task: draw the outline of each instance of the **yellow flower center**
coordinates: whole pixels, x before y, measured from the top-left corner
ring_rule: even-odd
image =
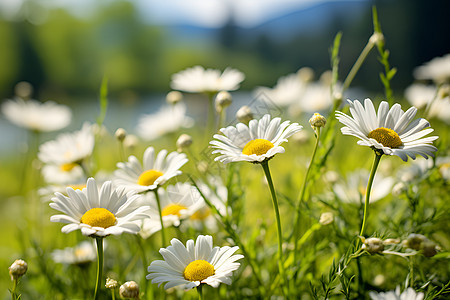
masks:
[[[209,216],[211,215],[211,210],[208,208],[204,208],[206,209],[199,210],[194,213],[190,218],[190,219],[194,220],[198,220],[200,221],[204,220]]]
[[[184,270],[183,275],[186,280],[191,281],[201,281],[215,274],[215,271],[213,266],[208,262],[204,260],[195,260],[188,264]]]
[[[116,218],[113,213],[104,208],[93,208],[89,210],[82,216],[80,222],[89,225],[93,227],[98,227],[107,228],[114,225],[116,221]]]
[[[383,146],[393,148],[397,148],[401,146],[403,144],[400,138],[397,133],[393,130],[388,128],[381,127],[371,131],[368,135],[368,137],[374,139],[378,142],[382,144]]]
[[[63,164],[60,166],[60,170],[65,172],[69,172],[70,171],[75,167],[78,165],[75,163],[65,163],[67,164]]]
[[[139,177],[138,179],[138,183],[139,185],[148,186],[154,184],[155,180],[161,176],[163,175],[163,173],[159,171],[151,169],[151,170],[144,171]]]
[[[244,147],[242,151],[243,154],[248,155],[256,154],[257,155],[262,155],[268,153],[266,152],[275,146],[269,141],[265,139],[255,139],[250,141],[244,146]]]
[[[163,215],[161,216],[174,215],[181,216],[180,211],[187,208],[185,206],[177,204],[170,204],[165,207],[164,208],[161,213]]]
[[[71,185],[67,186],[70,187],[75,190],[83,190],[81,189],[86,188],[86,185],[84,184],[81,184],[77,185]]]

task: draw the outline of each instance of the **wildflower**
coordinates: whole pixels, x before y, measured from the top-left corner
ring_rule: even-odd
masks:
[[[124,189],[115,189],[110,180],[104,183],[99,191],[94,178],[89,178],[86,185],[87,187],[80,191],[69,187],[66,189],[68,197],[56,192],[49,206],[63,213],[51,216],[50,221],[55,222],[69,223],[60,230],[65,233],[80,229],[83,235],[98,237],[104,237],[110,235],[119,235],[125,232],[136,234],[140,229],[138,222],[142,219],[148,217],[149,206],[141,206],[139,200],[140,196],[132,193],[125,194]]]
[[[324,111],[330,109],[333,104],[333,100],[330,94],[330,88],[329,84],[325,84],[322,82],[315,82],[308,85],[298,99],[289,107],[289,111],[294,115],[298,115],[300,111],[301,112],[312,113],[319,111]]]
[[[309,122],[311,126],[313,129],[318,128],[324,127],[326,123],[326,118],[321,115],[318,113],[314,113],[314,114],[309,120]]]
[[[366,194],[366,187],[368,182],[369,174],[367,170],[363,169],[359,169],[349,173],[348,172],[346,181],[339,180],[333,184],[333,190],[336,195],[341,201],[349,203],[357,204],[361,203],[362,199]],[[379,174],[375,177],[373,184],[373,193],[371,194],[370,203],[372,203],[384,198],[389,194],[394,183],[394,179],[388,176],[384,177]]]
[[[180,135],[176,142],[177,150],[178,152],[182,152],[191,146],[191,145],[193,141],[191,136],[187,134],[183,134],[181,135]]]
[[[164,227],[172,226],[179,226],[181,220],[186,219],[193,215],[202,205],[202,201],[201,196],[195,188],[187,183],[178,183],[175,185],[169,185],[166,190],[160,189],[157,191],[159,196],[163,223]],[[145,195],[145,203],[150,203],[150,218],[143,220],[142,228],[140,234],[144,239],[161,230],[161,224],[156,200],[154,194],[150,193]]]
[[[159,252],[163,256],[164,260],[157,260],[152,262],[148,269],[149,273],[147,279],[152,279],[152,283],[160,283],[167,282],[163,288],[168,289],[177,286],[181,286],[186,290],[205,284],[217,288],[220,283],[231,284],[231,277],[233,272],[239,268],[240,263],[234,262],[243,258],[243,255],[232,255],[240,248],[227,246],[221,247],[212,247],[213,241],[211,236],[207,236],[199,235],[194,245],[194,240],[188,240],[185,247],[179,240],[175,238],[171,240],[171,246],[165,248],[161,248]]]
[[[47,132],[59,130],[67,126],[71,122],[72,113],[69,107],[49,101],[43,103],[32,99],[26,101],[20,98],[17,98],[13,100],[6,100],[1,106],[2,112],[9,121],[17,126],[25,128],[34,131]]]
[[[182,101],[183,97],[182,93],[181,93],[178,91],[170,91],[166,96],[166,101],[168,104],[175,105],[180,102]]]
[[[179,103],[173,105],[164,107],[154,114],[149,114],[141,116],[138,122],[137,130],[139,135],[144,139],[150,141],[154,140],[168,133],[175,132],[181,128],[187,128],[192,127],[194,122],[192,118],[186,116],[186,107],[184,103]]]
[[[299,100],[305,90],[307,85],[305,81],[303,81],[299,75],[294,73],[279,78],[276,85],[272,88],[260,87],[255,90],[255,95],[263,94],[267,97],[264,98],[277,105],[282,106],[287,106]]]
[[[78,182],[81,180],[87,181],[86,180],[82,167],[75,163],[66,163],[64,164],[47,164],[42,167],[41,171],[44,179],[47,183],[64,185],[67,186],[73,183]]]
[[[355,136],[359,138],[358,144],[371,147],[380,154],[393,155],[399,156],[402,160],[407,161],[409,155],[414,160],[418,154],[428,159],[428,156],[433,156],[437,148],[430,144],[439,137],[436,136],[422,138],[434,130],[430,128],[424,129],[430,126],[428,121],[424,119],[417,119],[412,121],[417,111],[416,107],[412,107],[405,112],[401,108],[400,104],[394,104],[390,110],[388,103],[384,101],[380,104],[377,115],[371,99],[366,99],[364,108],[359,101],[348,101],[353,118],[341,112],[336,112],[338,120],[345,125],[341,130],[343,134]]]
[[[61,168],[68,168],[72,167],[76,164],[79,164],[91,155],[94,147],[94,137],[91,126],[87,123],[85,123],[81,130],[71,133],[67,133],[61,134],[54,140],[46,142],[39,147],[38,157],[43,163],[54,164],[61,166]]]
[[[247,124],[254,118],[253,114],[249,106],[243,105],[236,113],[236,117],[239,122]]]
[[[120,286],[119,291],[119,295],[123,298],[128,298],[139,299],[139,287],[137,283],[133,281],[128,281],[126,282]]]
[[[416,250],[420,251],[427,257],[431,257],[437,254],[438,247],[433,241],[429,240],[426,236],[419,234],[410,234],[407,239],[403,241],[403,245],[406,247]]]
[[[58,249],[52,252],[52,257],[54,261],[58,263],[79,265],[83,265],[91,262],[96,261],[97,257],[96,249],[93,243],[89,241],[83,241],[78,245],[74,247],[68,247],[63,250]]]
[[[416,79],[423,80],[431,79],[432,80],[439,84],[448,81],[450,78],[450,53],[441,57],[437,57],[428,62],[421,66],[417,67],[414,71],[414,76]]]
[[[24,275],[27,271],[28,267],[27,263],[23,260],[21,259],[17,259],[19,260],[15,260],[12,265],[7,269],[9,269],[9,273],[12,281],[15,280],[16,280]]]
[[[423,108],[427,105],[432,102],[436,95],[437,91],[436,87],[432,85],[416,84],[412,84],[406,88],[404,93],[405,97],[410,104],[418,108]]]
[[[114,289],[118,286],[118,282],[115,280],[108,277],[106,280],[105,288],[106,287],[108,289]]]
[[[121,162],[117,163],[118,170],[115,171],[116,178],[115,182],[118,186],[122,186],[129,190],[133,190],[137,192],[143,192],[155,189],[166,182],[171,178],[179,175],[183,172],[179,170],[188,160],[185,153],[179,153],[175,151],[168,154],[168,150],[160,150],[155,159],[155,152],[153,147],[148,147],[144,152],[142,165],[134,155],[128,157],[128,162]]]
[[[216,140],[210,142],[213,148],[217,148],[212,153],[219,153],[222,154],[214,159],[225,163],[241,161],[246,161],[256,163],[261,163],[268,160],[278,153],[282,153],[286,150],[280,146],[289,137],[303,128],[299,124],[286,121],[280,124],[281,118],[270,119],[270,115],[266,114],[262,119],[250,121],[248,126],[240,122],[235,126],[230,126],[226,128],[221,128],[220,131],[224,135],[216,134],[213,136]]]
[[[400,293],[400,288],[398,285],[395,291],[393,291],[383,292],[379,293],[371,291],[369,292],[369,296],[370,296],[372,300],[423,300],[424,298],[424,294],[420,292],[421,293],[416,293],[415,290],[409,287],[402,293]]]
[[[245,78],[244,74],[237,70],[230,68],[225,69],[222,74],[219,70],[211,69],[205,69],[200,66],[195,66],[179,72],[172,76],[171,87],[175,90],[194,93],[213,93],[221,91],[230,91],[237,90],[240,84]]]

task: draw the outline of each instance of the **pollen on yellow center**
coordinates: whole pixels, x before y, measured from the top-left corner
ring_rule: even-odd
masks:
[[[73,168],[77,166],[77,164],[75,163],[65,163],[67,164],[62,164],[60,167],[61,171],[68,172],[72,170]]]
[[[387,128],[382,127],[371,131],[368,135],[368,137],[374,139],[378,142],[382,144],[383,146],[393,148],[397,148],[401,146],[403,144],[399,136],[394,130]]]
[[[68,186],[75,190],[81,190],[87,187],[86,186],[85,184],[80,184],[78,185],[72,185]]]
[[[161,212],[162,216],[173,215],[181,216],[180,211],[187,208],[185,206],[178,204],[174,204],[172,203],[163,208],[163,209]]]
[[[209,277],[214,275],[215,273],[214,267],[208,262],[204,260],[195,260],[188,264],[184,270],[183,275],[186,280],[191,281],[201,281]]]
[[[93,208],[84,213],[84,214],[81,218],[80,222],[89,225],[93,227],[98,227],[107,228],[114,225],[116,221],[116,218],[113,213],[104,208]]]
[[[242,151],[243,154],[248,155],[256,154],[257,155],[262,155],[267,153],[267,151],[274,147],[273,143],[265,139],[256,139],[249,141],[244,147]]]
[[[138,183],[139,185],[148,186],[154,184],[154,183],[156,180],[158,178],[163,175],[163,173],[159,171],[151,169],[152,170],[147,170],[142,173],[139,177],[138,179]]]

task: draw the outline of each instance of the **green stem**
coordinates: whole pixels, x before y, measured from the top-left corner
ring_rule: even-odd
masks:
[[[17,295],[16,292],[18,283],[18,279],[17,278],[13,280],[13,288],[11,292],[11,294],[12,300],[16,300],[17,299]]]
[[[201,289],[203,289],[203,285],[201,283],[198,287],[197,285],[198,298],[199,300],[203,300],[204,298],[203,290]]]
[[[111,288],[112,300],[115,300],[115,288],[113,288],[112,290]]]
[[[375,151],[375,155],[369,179],[366,190],[366,195],[365,200],[364,211],[363,220],[360,233],[360,236],[364,236],[364,232],[365,228],[366,220],[368,218],[369,208],[369,204],[370,194],[373,182],[378,165],[382,156]]]
[[[273,204],[277,223],[278,246],[278,254],[279,262],[278,260],[280,274],[283,285],[286,279],[283,261],[283,250],[282,246],[283,242],[281,220],[278,206],[278,202],[276,194],[271,176],[269,168],[268,161],[264,161],[261,165],[262,165],[270,190],[272,197]],[[282,290],[284,293],[283,289]]]
[[[98,299],[99,292],[101,285],[102,280],[103,262],[103,237],[96,237],[97,251],[98,258],[97,263],[98,261],[97,268],[97,279],[94,296],[94,300]]]
[[[142,290],[147,298],[148,299],[153,299],[153,295],[152,291],[150,294],[150,298],[148,294],[147,295],[148,284],[148,280],[146,280],[147,266],[147,261],[144,246],[142,242],[142,240],[140,236],[136,235],[136,238],[138,246],[141,252],[141,255],[143,267],[143,280],[142,278],[143,285]]]
[[[359,56],[357,60],[351,69],[346,78],[344,81],[343,86],[342,92],[346,90],[350,85],[360,68],[370,52],[373,48],[374,47],[374,43],[372,43],[370,39],[366,45]]]
[[[156,189],[153,190],[155,195],[158,207],[158,210],[160,218],[161,232],[162,243],[162,247],[164,247],[166,246],[166,242],[165,235],[163,219],[161,205],[159,195],[156,187]]]

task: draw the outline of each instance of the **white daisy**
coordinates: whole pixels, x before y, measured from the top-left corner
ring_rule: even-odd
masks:
[[[400,288],[398,285],[395,291],[393,291],[383,292],[379,293],[371,291],[369,292],[369,296],[370,296],[372,300],[423,300],[424,298],[424,293],[420,292],[418,293],[413,289],[409,287],[402,293],[400,293]]]
[[[57,263],[69,264],[73,264],[80,265],[96,261],[97,257],[97,250],[95,244],[90,241],[84,241],[74,247],[67,247],[63,250],[59,249],[54,250],[51,254],[53,260]]]
[[[436,96],[437,92],[437,88],[433,85],[416,84],[412,84],[406,88],[404,93],[405,97],[410,104],[420,109],[426,107]]]
[[[441,57],[437,57],[428,62],[421,66],[417,67],[414,71],[414,78],[421,80],[425,80],[430,79],[438,83],[441,83],[450,80],[450,53]]]
[[[213,243],[211,236],[198,235],[195,245],[193,240],[188,240],[185,247],[179,240],[175,238],[171,240],[171,246],[165,248],[161,248],[159,252],[163,256],[164,260],[157,260],[152,262],[148,269],[149,273],[146,279],[152,279],[152,283],[158,283],[160,286],[162,282],[167,282],[163,288],[167,289],[178,286],[182,286],[186,290],[199,286],[201,284],[207,284],[215,288],[217,288],[221,282],[230,285],[232,273],[239,268],[240,263],[234,262],[243,258],[243,255],[232,255],[240,248],[236,246],[232,247],[227,246],[221,247],[212,247]]]
[[[180,221],[190,217],[200,209],[203,205],[203,200],[200,194],[195,187],[187,183],[178,183],[175,185],[169,185],[166,190],[162,189],[158,189],[158,194],[159,196],[164,227],[175,226],[180,226]],[[156,232],[161,231],[161,225],[156,198],[153,193],[147,193],[144,199],[145,203],[149,205],[151,209],[150,218],[143,220],[142,228],[140,234],[143,238],[147,238]]]
[[[150,141],[155,139],[168,133],[176,132],[178,129],[192,127],[194,122],[192,118],[186,116],[186,105],[182,103],[177,103],[177,104],[164,107],[154,114],[149,114],[141,116],[138,121],[138,125],[137,130],[140,136],[145,139]]]
[[[71,133],[67,133],[61,134],[54,140],[46,142],[39,147],[38,157],[43,163],[54,164],[61,166],[63,168],[69,168],[75,164],[79,164],[91,155],[94,147],[94,135],[92,131],[92,126],[85,122],[81,130]]]
[[[82,179],[86,181],[83,170],[80,165],[73,163],[68,163],[60,165],[51,164],[47,164],[43,166],[41,171],[45,181],[48,183],[55,184],[68,185],[72,183],[77,182]]]
[[[326,85],[320,82],[308,84],[302,94],[298,97],[297,101],[293,102],[288,111],[295,115],[299,113],[307,113],[309,114],[320,111],[325,111],[331,108],[333,104],[333,100],[331,96],[330,85]]]
[[[405,113],[401,108],[400,104],[395,104],[389,109],[388,103],[384,101],[380,104],[377,114],[370,98],[365,100],[365,107],[357,100],[353,101],[347,100],[350,106],[351,117],[341,112],[336,112],[337,119],[346,126],[341,128],[341,132],[346,135],[352,135],[359,138],[358,144],[371,147],[384,154],[389,155],[398,155],[402,160],[407,161],[408,156],[415,160],[417,154],[427,158],[432,155],[438,149],[430,144],[439,137],[435,136],[422,138],[434,130],[430,128],[424,129],[430,126],[429,122],[423,118],[412,121],[417,111],[416,107],[411,107]]]
[[[347,174],[347,181],[338,181],[333,186],[333,191],[340,200],[344,202],[358,204],[364,202],[364,198],[366,193],[366,189],[369,177],[369,171],[364,169],[359,169]],[[391,191],[394,181],[393,177],[383,177],[379,174],[377,174],[374,179],[371,192],[370,203],[375,202],[387,196]]]
[[[282,106],[287,106],[299,100],[299,99],[306,89],[307,83],[301,80],[300,76],[296,72],[279,78],[276,85],[272,88],[262,87],[257,88],[255,92],[256,96],[262,93],[267,97],[267,99],[271,102],[277,105]]]
[[[88,178],[86,186],[83,190],[75,190],[69,187],[66,189],[68,197],[56,192],[49,206],[63,213],[58,215],[51,216],[50,221],[55,222],[69,223],[62,228],[61,232],[68,233],[80,229],[83,235],[103,237],[109,235],[119,235],[125,232],[135,234],[140,230],[139,223],[142,219],[148,217],[149,210],[149,206],[141,206],[139,202],[140,195],[136,195],[133,193],[126,194],[124,189],[115,189],[110,180],[104,183],[99,191],[94,178]]]
[[[246,161],[256,163],[260,163],[269,159],[278,153],[284,153],[285,149],[280,146],[283,142],[287,142],[287,138],[303,128],[296,123],[290,124],[290,121],[286,121],[280,124],[281,118],[270,119],[270,115],[266,114],[259,120],[251,120],[248,126],[240,122],[235,126],[230,126],[226,128],[221,128],[220,131],[224,135],[216,134],[213,136],[216,140],[210,142],[213,148],[218,148],[211,153],[218,153],[222,154],[214,159],[226,163],[240,161]]]
[[[117,163],[118,170],[115,171],[115,183],[119,186],[123,186],[128,190],[133,190],[137,192],[143,192],[156,189],[157,187],[162,185],[169,179],[182,173],[179,169],[188,161],[186,154],[177,152],[175,151],[168,154],[167,150],[161,150],[157,155],[155,160],[155,152],[153,147],[148,147],[145,151],[143,157],[143,165],[139,162],[137,158],[133,155],[128,158],[128,162],[121,162]]]
[[[8,100],[2,104],[2,111],[6,118],[15,125],[35,131],[47,132],[59,130],[65,127],[70,123],[72,115],[70,108],[64,105],[54,103],[56,102],[48,101],[43,103],[35,100],[28,100],[26,101],[20,98],[16,98],[15,100]]]
[[[195,66],[179,72],[172,76],[171,87],[173,89],[187,92],[198,93],[208,93],[222,91],[231,91],[239,89],[239,84],[243,81],[245,77],[243,73],[237,70],[230,68],[225,69],[222,74],[219,70],[213,69],[205,69],[201,66]]]

